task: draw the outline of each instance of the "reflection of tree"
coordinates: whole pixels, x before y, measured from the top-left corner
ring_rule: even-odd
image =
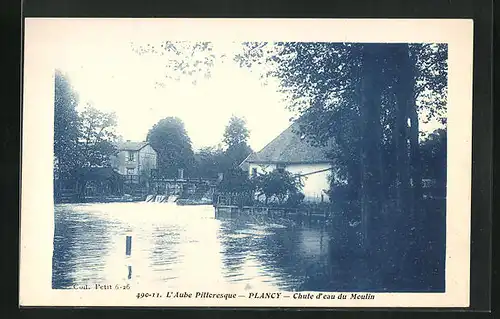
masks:
[[[235,274],[240,273],[248,253],[252,250],[253,240],[250,236],[238,236],[242,230],[249,229],[246,223],[240,219],[237,220],[231,220],[230,223],[223,221],[222,233],[220,239],[222,250],[222,263],[229,274]]]
[[[100,218],[86,216],[89,212],[78,212],[70,207],[59,210],[56,207],[55,218],[54,247],[52,265],[52,285],[54,289],[68,288],[75,284],[77,284],[100,280],[100,271],[103,265],[103,261],[102,257],[109,249],[110,238],[108,222]]]
[[[282,229],[275,229],[272,235],[261,238],[255,238],[252,242],[252,250],[265,268],[271,269],[280,276],[287,285],[284,289],[307,291],[404,291],[404,287],[393,284],[395,279],[391,277],[397,275],[396,271],[383,270],[366,266],[369,256],[361,254],[358,250],[349,250],[347,246],[342,247],[342,242],[337,240],[335,231],[317,225],[301,225]],[[413,291],[440,291],[443,287],[443,272],[433,273],[432,267],[428,266],[422,283],[411,287]],[[435,247],[443,247],[437,239],[429,245],[428,263],[438,269],[444,269],[444,263],[440,256],[444,256],[444,251]],[[319,246],[319,252],[309,251],[303,247],[305,241],[316,242]],[[444,231],[436,231],[437,234],[444,234]]]
[[[165,266],[169,265],[172,261],[179,257],[179,251],[178,247],[180,240],[180,236],[179,232],[172,229],[166,229],[165,227],[155,226],[153,232],[154,230],[154,235],[152,236],[154,239],[153,243],[153,247],[150,252],[150,268],[158,268],[157,266],[165,265]]]
[[[304,244],[304,237],[301,235],[305,228],[301,226],[275,229],[272,235],[259,239],[255,246],[263,252],[257,257],[269,268],[274,270],[282,276],[287,283],[286,289],[302,291],[309,290],[321,291],[329,288],[324,285],[329,282],[324,278],[320,278],[321,269],[325,267],[324,263],[327,259],[323,255],[328,244],[326,238],[321,238],[323,230],[310,228],[311,233],[317,235],[317,242],[320,247],[319,255],[313,255],[305,249],[300,246]]]
[[[55,225],[53,246],[52,269],[52,288],[55,289],[68,288],[72,286],[73,282],[73,278],[71,277],[73,260],[77,258],[74,248],[76,239],[74,233],[74,227],[72,227],[71,222],[62,212],[56,209],[55,214]]]

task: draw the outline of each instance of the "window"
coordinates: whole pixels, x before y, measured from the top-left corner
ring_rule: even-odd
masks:
[[[134,158],[134,153],[133,151],[129,151],[128,154],[128,161],[132,161],[136,160]]]
[[[257,168],[252,168],[251,176],[254,177],[258,176],[257,175]]]
[[[127,168],[127,175],[134,175],[134,168]]]

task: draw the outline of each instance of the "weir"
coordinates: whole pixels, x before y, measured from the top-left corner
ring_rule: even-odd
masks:
[[[164,195],[157,195],[155,198],[155,202],[158,203],[162,203],[166,201],[166,196]]]
[[[179,196],[177,195],[171,195],[167,197],[168,196],[162,195],[147,195],[145,202],[165,203],[175,203],[177,200]]]
[[[177,200],[179,196],[175,195],[170,195],[167,200],[167,203],[175,203]]]

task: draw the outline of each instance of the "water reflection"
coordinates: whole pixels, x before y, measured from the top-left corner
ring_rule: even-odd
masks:
[[[349,259],[336,251],[335,231],[318,224],[311,224],[279,218],[253,216],[215,219],[213,207],[209,206],[179,206],[161,203],[110,203],[78,205],[65,204],[56,206],[53,266],[53,287],[58,289],[98,282],[126,282],[139,284],[160,283],[165,287],[182,290],[193,289],[216,289],[231,291],[255,290],[262,291],[299,291],[304,290],[325,291],[376,291],[378,287],[362,259],[357,260]],[[132,256],[125,255],[126,235],[132,235]]]

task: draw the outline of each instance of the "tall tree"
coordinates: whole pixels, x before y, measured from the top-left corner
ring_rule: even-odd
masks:
[[[204,178],[217,178],[219,173],[224,173],[229,167],[227,158],[224,153],[224,149],[217,147],[205,147],[196,152],[195,155],[197,166],[197,176]]]
[[[110,167],[110,157],[117,154],[115,144],[117,140],[117,135],[115,131],[117,123],[115,113],[109,113],[98,110],[89,103],[80,115],[80,127],[79,142],[80,146],[79,167],[83,168],[94,167]]]
[[[72,87],[67,77],[60,70],[56,70],[55,75],[54,117],[54,141],[55,173],[58,179],[62,179],[70,177],[77,165],[77,161],[79,129],[79,120],[76,108],[78,104],[78,96]]]
[[[361,211],[364,240],[365,247],[372,243],[369,234],[371,224],[370,219],[377,216],[373,212],[382,212],[383,197],[384,197],[382,185],[383,171],[383,165],[381,157],[382,132],[381,125],[381,101],[383,80],[382,73],[382,68],[384,55],[379,45],[375,44],[365,44],[362,48],[362,65],[363,63],[360,91],[361,103],[360,108],[361,130],[361,155],[360,155],[362,174],[361,195]]]
[[[250,132],[246,126],[246,122],[245,119],[237,117],[233,115],[230,119],[228,124],[225,129],[223,136],[223,142],[229,147],[236,145],[242,144],[246,144],[248,140]]]
[[[252,151],[248,144],[248,140],[250,133],[246,126],[246,122],[244,118],[240,118],[233,115],[230,119],[228,124],[225,129],[223,137],[223,141],[226,146],[226,150],[225,152],[230,162],[230,166],[236,166],[240,164]]]
[[[244,52],[235,59],[243,65],[252,66],[257,61],[271,66],[263,76],[277,78],[282,91],[288,99],[290,109],[296,112],[301,119],[301,130],[313,144],[325,144],[330,140],[334,141],[330,156],[339,178],[332,179],[330,198],[347,203],[343,212],[352,215],[361,214],[365,242],[375,245],[367,252],[382,251],[392,251],[391,256],[397,258],[394,247],[410,247],[415,241],[415,217],[419,212],[413,208],[421,199],[421,174],[418,136],[420,120],[446,120],[446,99],[447,49],[445,45],[435,44],[360,44],[338,43],[247,43]],[[388,229],[396,230],[397,235],[393,235]],[[390,263],[396,259],[386,258],[386,262]]]
[[[78,187],[78,196],[83,199],[85,189],[88,181],[87,176],[89,169],[100,167],[111,167],[111,156],[116,155],[117,151],[115,144],[117,139],[115,130],[116,126],[116,114],[100,111],[90,104],[87,104],[84,110],[79,115],[79,132],[77,162],[76,178]]]
[[[186,171],[186,177],[193,173],[195,161],[190,139],[188,135],[183,122],[178,117],[168,117],[161,120],[150,129],[147,136],[147,140],[158,153],[158,167],[161,175],[169,177],[176,177],[178,173],[178,169],[182,169]]]

